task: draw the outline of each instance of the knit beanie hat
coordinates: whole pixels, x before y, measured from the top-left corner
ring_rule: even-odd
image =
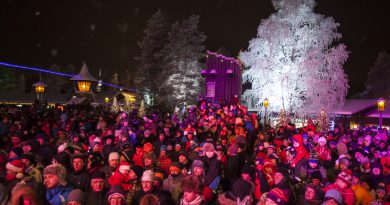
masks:
[[[266,196],[266,198],[270,199],[278,205],[285,205],[287,204],[289,200],[287,196],[283,190],[279,188],[272,188],[274,189],[270,190]]]
[[[147,181],[154,182],[155,180],[154,172],[150,170],[145,170],[143,173],[141,180],[142,181]]]
[[[117,152],[112,152],[109,154],[108,161],[110,161],[116,159],[120,160],[119,159],[119,153]]]
[[[167,150],[167,146],[165,145],[161,145],[160,147],[160,151],[166,151]]]
[[[115,186],[111,186],[111,187],[107,194],[107,201],[110,202],[111,198],[114,196],[119,196],[123,198],[124,200],[125,198],[125,192],[122,187],[123,186],[117,185],[113,185]]]
[[[339,191],[338,191],[335,189],[330,189],[332,190],[328,190],[325,194],[325,201],[326,201],[330,198],[334,199],[335,200],[340,204],[344,203],[343,202],[343,198]]]
[[[182,191],[185,192],[192,192],[199,193],[200,182],[199,181],[198,177],[194,175],[187,175],[187,176],[183,178],[182,183]]]
[[[343,181],[349,185],[350,187],[352,180],[352,171],[348,169],[343,171],[338,175],[337,179],[339,179]]]
[[[7,163],[6,165],[6,169],[15,173],[16,173],[16,178],[20,179],[23,178],[24,174],[23,174],[25,167],[24,163],[20,160],[17,159]]]
[[[83,204],[85,203],[85,199],[84,194],[80,189],[74,189],[69,193],[67,201],[70,202],[80,202],[78,203]]]
[[[121,162],[118,167],[118,171],[123,174],[125,171],[130,171],[130,164],[127,162]]]
[[[203,150],[204,154],[206,152],[215,152],[215,149],[213,144],[211,143],[205,143],[203,146]]]
[[[200,160],[194,160],[192,164],[193,169],[195,167],[205,168],[204,167],[204,165],[202,161]]]
[[[246,197],[244,196],[251,195],[254,191],[254,185],[250,182],[244,180],[240,178],[238,178],[238,179],[234,181],[232,188],[232,193],[233,193],[235,197],[239,197],[241,201],[242,200]]]
[[[327,141],[325,137],[319,137],[318,142],[318,143],[323,142],[324,142],[326,145]]]
[[[62,165],[58,163],[57,163],[47,166],[44,170],[43,175],[51,174],[56,175],[59,179],[59,183],[64,186],[68,185],[67,184],[66,180],[66,168]]]
[[[172,162],[170,167],[175,167],[179,169],[180,171],[182,169],[182,165],[178,162]]]
[[[82,154],[74,154],[72,157],[72,161],[75,159],[80,159],[85,160],[85,156]]]
[[[91,179],[106,179],[106,176],[104,172],[98,171],[96,171],[91,174]]]

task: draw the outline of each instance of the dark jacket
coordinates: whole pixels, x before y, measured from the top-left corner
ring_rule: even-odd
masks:
[[[90,178],[89,174],[85,171],[80,171],[78,172],[71,172],[67,177],[67,182],[76,189],[80,189],[85,192],[86,190],[87,192],[90,186]]]
[[[175,204],[172,199],[171,193],[164,191],[153,190],[152,192],[145,192],[141,189],[140,191],[136,192],[133,198],[132,205],[139,205],[142,197],[147,194],[153,194],[159,198],[160,205],[170,205]]]
[[[86,199],[86,205],[107,205],[106,196],[106,194],[108,190],[104,189],[100,192],[95,192],[91,190],[87,192]]]

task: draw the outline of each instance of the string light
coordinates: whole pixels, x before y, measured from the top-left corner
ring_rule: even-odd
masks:
[[[72,77],[75,75],[69,74],[58,72],[52,71],[39,68],[30,67],[13,64],[8,63],[4,62],[0,62],[0,66],[4,66],[18,69],[22,69],[26,70],[37,71],[51,74],[56,75],[64,76],[68,77]],[[138,92],[136,89],[127,88],[120,86],[104,82],[100,82],[103,84],[107,86],[117,88],[119,89],[131,91]]]

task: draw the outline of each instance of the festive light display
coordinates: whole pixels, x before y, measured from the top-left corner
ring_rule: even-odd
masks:
[[[315,0],[273,0],[273,4],[277,11],[267,19],[261,21],[256,38],[252,39],[247,50],[240,53],[240,58],[244,65],[243,80],[252,83],[252,88],[243,93],[243,100],[251,107],[259,107],[264,98],[268,98],[271,103],[268,109],[269,114],[279,112],[282,108],[296,117],[302,117],[307,114],[314,114],[321,107],[327,110],[343,106],[348,89],[348,81],[343,69],[343,65],[349,56],[345,45],[336,43],[342,36],[337,31],[338,24],[331,18],[313,12]]]

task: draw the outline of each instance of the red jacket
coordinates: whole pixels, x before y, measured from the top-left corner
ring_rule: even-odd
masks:
[[[109,177],[108,182],[111,185],[109,186],[120,185],[125,190],[123,191],[127,191],[132,188],[132,184],[129,184],[130,178],[126,176],[119,172],[118,168],[113,174],[113,175]]]
[[[297,134],[293,136],[293,140],[299,143],[299,146],[297,147],[295,147],[297,154],[293,161],[291,165],[293,167],[295,167],[296,164],[303,159],[307,159],[308,158],[310,154],[306,149],[304,146],[303,139],[302,135],[298,134]]]

